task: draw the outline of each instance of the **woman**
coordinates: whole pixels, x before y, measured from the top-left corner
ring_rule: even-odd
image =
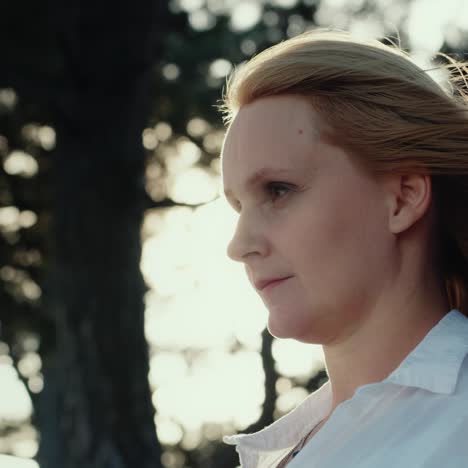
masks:
[[[237,445],[242,467],[340,468],[435,467],[466,468],[468,464],[468,337],[468,108],[453,65],[446,65],[453,93],[446,91],[397,48],[374,41],[357,40],[344,32],[317,30],[285,41],[261,53],[231,75],[222,107],[229,125],[222,151],[223,184],[228,201],[239,214],[236,231],[228,247],[228,256],[245,265],[246,273],[269,311],[268,328],[273,336],[322,345],[329,381],[291,412],[258,433],[225,437],[225,442]]]

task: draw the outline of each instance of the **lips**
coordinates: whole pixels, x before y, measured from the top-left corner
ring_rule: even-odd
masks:
[[[264,280],[255,281],[255,286],[258,291],[260,291],[267,287],[269,285],[289,278],[292,276],[289,276],[285,277],[281,277],[264,279]]]

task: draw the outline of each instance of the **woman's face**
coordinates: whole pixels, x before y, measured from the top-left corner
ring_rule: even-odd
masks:
[[[388,228],[385,194],[381,185],[358,169],[344,151],[320,141],[319,130],[322,122],[309,103],[297,96],[275,96],[261,99],[241,108],[230,127],[225,139],[222,155],[223,183],[227,198],[239,214],[236,230],[228,248],[228,255],[233,259],[244,263],[248,277],[253,286],[259,281],[272,278],[290,278],[257,291],[269,312],[268,327],[271,334],[281,338],[292,338],[305,342],[324,344],[344,337],[355,329],[377,301],[385,279],[385,269],[391,250],[392,236]]]

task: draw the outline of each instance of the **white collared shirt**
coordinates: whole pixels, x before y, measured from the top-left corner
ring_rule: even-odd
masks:
[[[288,465],[288,468],[468,468],[468,359],[464,359],[468,352],[468,318],[456,309],[451,309],[426,335],[423,339],[389,376],[382,381],[358,387],[352,398],[340,403],[335,409],[329,419]],[[329,380],[292,411],[259,432],[223,437],[225,443],[235,445],[243,468],[275,468],[281,460],[311,428],[330,413],[332,400],[331,388]]]

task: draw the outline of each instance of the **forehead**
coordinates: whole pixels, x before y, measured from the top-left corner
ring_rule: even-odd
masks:
[[[310,105],[305,99],[297,96],[277,96],[261,99],[241,108],[229,128],[225,137],[221,157],[223,181],[228,193],[232,185],[246,181],[259,173],[265,174],[269,169],[276,169],[306,171],[315,164],[315,149],[319,142],[319,118]]]
[[[287,138],[289,143],[301,142],[305,140],[310,142],[318,139],[320,118],[305,98],[293,95],[275,96],[260,99],[242,107],[236,115],[227,132],[224,142],[222,156],[228,151],[235,149],[241,143],[245,146],[254,145],[263,145],[271,140],[282,141]]]

